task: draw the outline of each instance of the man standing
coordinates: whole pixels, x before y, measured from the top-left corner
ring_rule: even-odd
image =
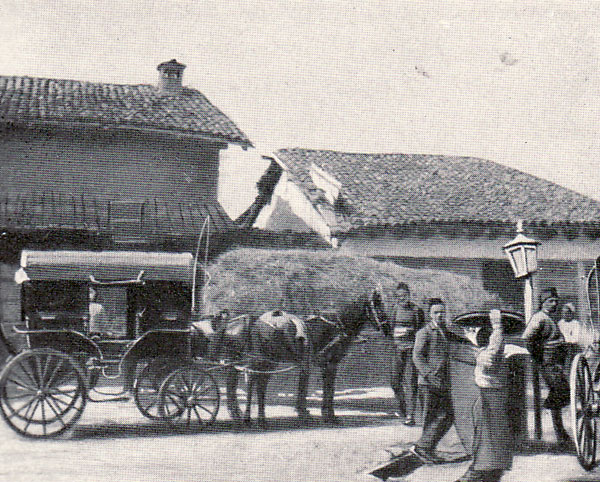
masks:
[[[565,303],[562,308],[562,318],[558,321],[558,326],[567,343],[577,344],[581,344],[581,324],[575,317],[576,311],[573,303]]]
[[[549,393],[544,403],[544,407],[551,410],[553,424],[557,440],[562,445],[567,445],[570,439],[562,421],[562,409],[569,404],[569,385],[564,372],[565,353],[564,338],[557,324],[550,316],[556,312],[559,300],[556,288],[547,288],[542,291],[540,297],[540,310],[531,317],[522,336],[527,343],[527,347],[534,361],[539,364],[542,376],[549,389]]]
[[[405,417],[404,424],[410,426],[415,425],[415,409],[417,394],[417,372],[412,359],[412,355],[416,333],[424,326],[424,315],[422,310],[410,301],[410,291],[407,283],[401,282],[396,287],[396,303],[393,310],[391,333],[393,337],[395,347],[393,371],[391,378],[391,385],[397,400],[400,414]]]
[[[419,391],[423,395],[424,405],[424,424],[421,437],[410,450],[414,454],[427,463],[438,463],[442,461],[435,453],[435,448],[453,424],[453,414],[449,383],[448,364],[448,344],[446,328],[446,312],[444,302],[439,298],[433,298],[428,301],[431,322],[417,332],[413,353],[413,360],[418,372]]]
[[[574,304],[569,302],[564,304],[561,311],[562,317],[558,322],[558,326],[565,340],[565,366],[566,370],[570,369],[574,357],[583,350],[590,344],[587,340],[579,320],[575,319],[576,310]]]

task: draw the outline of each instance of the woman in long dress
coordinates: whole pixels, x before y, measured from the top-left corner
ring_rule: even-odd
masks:
[[[511,469],[513,454],[513,437],[511,431],[508,410],[508,367],[504,354],[504,337],[500,310],[490,310],[490,319],[492,330],[488,341],[483,329],[476,327],[464,327],[465,334],[478,349],[476,356],[476,366],[474,370],[474,380],[479,389],[479,394],[472,407],[473,426],[472,463],[465,474],[456,482],[499,482],[504,471]]]

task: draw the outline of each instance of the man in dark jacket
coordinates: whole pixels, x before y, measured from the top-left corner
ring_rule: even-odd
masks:
[[[542,376],[549,389],[549,393],[544,403],[544,407],[551,410],[553,424],[557,440],[563,446],[569,446],[570,439],[562,421],[562,409],[569,404],[570,395],[568,382],[564,370],[565,354],[565,340],[557,324],[551,316],[556,312],[559,300],[556,289],[552,287],[541,291],[540,298],[540,310],[531,317],[522,336],[525,341],[533,359],[539,364]]]
[[[404,424],[410,426],[415,425],[415,409],[417,393],[417,372],[412,359],[412,354],[417,331],[424,326],[424,315],[422,310],[410,301],[410,290],[406,283],[400,282],[396,289],[396,296],[397,300],[394,306],[391,321],[392,325],[390,334],[393,338],[395,348],[394,357],[394,364],[391,379],[391,385],[397,400],[400,413],[405,417]]]
[[[453,414],[449,383],[448,364],[448,342],[446,328],[446,312],[444,302],[439,298],[433,298],[428,301],[431,321],[417,332],[413,353],[413,360],[418,372],[418,378],[419,390],[423,397],[424,423],[422,434],[420,438],[410,450],[421,459],[428,463],[438,463],[442,461],[435,453],[435,448],[453,424]]]

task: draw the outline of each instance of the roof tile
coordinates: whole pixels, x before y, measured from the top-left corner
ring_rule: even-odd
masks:
[[[99,123],[103,125],[139,129],[156,129],[172,132],[209,136],[228,142],[238,143],[245,146],[251,146],[250,141],[242,131],[201,93],[195,89],[185,88],[177,95],[161,95],[156,87],[149,85],[122,85],[86,82],[71,80],[0,76],[0,122],[31,123],[41,124],[53,122],[78,123]]]
[[[281,149],[275,154],[288,168],[292,179],[308,194],[318,189],[308,175],[309,166],[314,163],[332,175],[342,183],[343,210],[336,205],[329,208],[336,213],[338,228],[345,230],[372,225],[396,225],[419,222],[515,222],[520,219],[530,222],[559,223],[600,223],[600,202],[550,182],[488,160],[467,157],[408,154],[367,154],[301,149]]]

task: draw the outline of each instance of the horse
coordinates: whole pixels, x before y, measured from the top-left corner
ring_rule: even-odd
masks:
[[[379,330],[384,330],[387,325],[381,291],[377,288],[373,293],[361,296],[357,300],[343,305],[331,319],[320,316],[314,316],[304,321],[305,331],[305,340],[296,337],[298,324],[294,319],[282,330],[265,321],[264,315],[260,317],[243,316],[229,322],[225,322],[219,327],[209,349],[209,357],[215,359],[220,357],[245,363],[249,373],[249,382],[245,418],[245,423],[250,423],[252,389],[256,385],[258,404],[258,424],[266,428],[265,397],[270,374],[276,369],[278,363],[286,362],[296,364],[299,369],[299,379],[295,410],[303,423],[311,422],[311,418],[306,406],[307,393],[311,361],[321,369],[323,388],[323,395],[321,411],[322,419],[327,423],[338,423],[333,404],[335,379],[338,365],[348,351],[352,342],[367,322]],[[243,421],[237,398],[238,369],[232,366],[227,372],[227,407],[232,418],[239,422]],[[277,313],[270,312],[271,316],[293,316],[283,312]]]

